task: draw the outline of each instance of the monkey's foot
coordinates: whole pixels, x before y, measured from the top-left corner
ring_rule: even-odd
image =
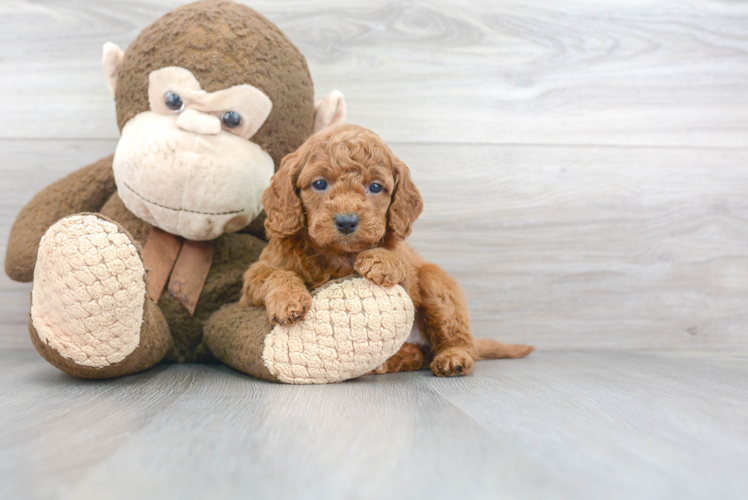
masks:
[[[125,230],[115,223],[94,214],[79,214],[62,219],[52,226],[41,240],[34,275],[30,320],[29,324],[32,340],[39,351],[49,362],[71,375],[89,378],[100,378],[132,373],[149,367],[162,359],[168,345],[168,327],[160,311],[146,295],[146,272],[139,249]]]
[[[366,374],[380,366],[398,351],[410,332],[414,317],[413,303],[403,288],[399,286],[384,288],[367,279],[350,277],[331,282],[312,292],[311,306],[303,319],[291,325],[270,325],[264,307],[243,307],[238,303],[225,306],[211,316],[205,328],[205,340],[210,351],[223,362],[244,373],[270,380],[294,384],[315,384],[339,382]]]

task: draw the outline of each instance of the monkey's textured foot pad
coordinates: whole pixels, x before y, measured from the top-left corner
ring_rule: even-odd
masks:
[[[384,288],[364,278],[338,280],[315,292],[311,308],[302,321],[293,325],[277,325],[265,338],[262,356],[264,364],[273,376],[282,382],[294,384],[309,384],[339,382],[366,374],[378,367],[398,351],[410,332],[414,317],[414,305],[402,286]]]
[[[82,366],[100,368],[122,361],[139,346],[146,294],[145,269],[137,248],[126,234],[116,224],[92,214],[83,214],[62,219],[48,229],[41,241],[33,281],[31,320],[40,340],[62,356]]]

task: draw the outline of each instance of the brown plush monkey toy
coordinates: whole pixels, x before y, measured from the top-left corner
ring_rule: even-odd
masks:
[[[115,154],[70,174],[37,194],[19,215],[12,228],[6,256],[6,273],[14,280],[33,283],[29,328],[34,345],[45,359],[68,374],[85,378],[105,378],[135,373],[161,362],[209,362],[217,358],[250,375],[291,383],[339,382],[371,371],[395,353],[409,333],[413,319],[412,303],[400,287],[386,290],[360,278],[333,283],[316,292],[312,311],[302,324],[270,326],[262,309],[238,307],[243,273],[265,247],[261,197],[281,159],[301,145],[312,132],[345,120],[345,102],[337,90],[314,105],[312,81],[304,57],[276,26],[252,9],[229,1],[209,0],[176,8],[145,29],[124,52],[111,42],[104,45],[103,68],[115,101],[121,136]]]

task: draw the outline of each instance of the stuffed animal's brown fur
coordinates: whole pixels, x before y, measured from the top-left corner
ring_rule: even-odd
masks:
[[[475,360],[494,358],[514,358],[528,355],[534,349],[529,346],[500,343],[489,339],[475,340],[470,334],[468,312],[465,297],[457,282],[439,267],[422,259],[404,242],[423,207],[421,196],[411,179],[409,169],[375,133],[354,125],[342,125],[314,134],[294,153],[286,157],[263,196],[263,204],[267,213],[266,230],[270,240],[258,262],[250,266],[245,275],[242,301],[243,305],[265,305],[270,321],[276,324],[295,322],[304,316],[311,303],[309,290],[333,279],[357,273],[385,287],[401,284],[422,314],[422,329],[434,357],[430,365],[434,374],[441,376],[465,375],[471,371]],[[377,372],[419,369],[423,363],[423,353],[411,343],[406,345]]]
[[[150,72],[164,67],[181,66],[199,78],[203,89],[211,92],[250,82],[272,99],[273,109],[265,123],[252,139],[279,164],[282,157],[297,148],[311,133],[314,121],[313,85],[304,57],[285,35],[262,15],[247,7],[230,1],[212,0],[182,6],[168,13],[143,30],[127,49],[118,72],[115,98],[118,123],[121,130],[134,116],[149,110],[148,86]],[[51,363],[76,376],[94,378],[124,375],[147,368],[163,357],[170,361],[209,361],[215,359],[202,344],[204,323],[222,306],[239,299],[243,274],[249,264],[255,261],[264,245],[264,232],[256,221],[237,233],[223,234],[215,240],[213,262],[194,315],[190,315],[174,296],[164,292],[156,308],[144,318],[144,331],[156,331],[160,344],[169,347],[154,354],[152,346],[144,341],[128,361],[117,363],[105,370],[76,364],[40,342],[32,325],[31,336],[40,351]],[[82,212],[95,212],[118,224],[133,242],[143,245],[152,226],[131,212],[119,197],[112,167],[113,157],[109,156],[77,171],[49,186],[34,197],[20,213],[11,230],[5,260],[5,269],[10,279],[27,283],[33,279],[40,242],[47,229],[61,219]],[[35,289],[44,285],[34,282]]]

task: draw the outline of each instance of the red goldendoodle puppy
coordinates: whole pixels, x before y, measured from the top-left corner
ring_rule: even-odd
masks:
[[[470,372],[475,360],[524,356],[533,351],[532,347],[473,338],[470,333],[468,311],[464,295],[457,282],[436,265],[424,261],[404,242],[423,207],[421,196],[411,179],[408,168],[375,133],[358,126],[343,125],[321,131],[311,137],[295,152],[285,157],[262,199],[267,215],[265,225],[269,241],[258,262],[252,265],[245,274],[242,303],[246,305],[265,305],[270,321],[275,324],[295,322],[304,316],[312,301],[309,290],[337,278],[357,273],[385,287],[400,284],[407,290],[418,312],[417,318],[433,359],[430,366],[434,374],[441,376],[465,375]],[[417,345],[406,343],[377,373],[421,369],[425,356]]]

